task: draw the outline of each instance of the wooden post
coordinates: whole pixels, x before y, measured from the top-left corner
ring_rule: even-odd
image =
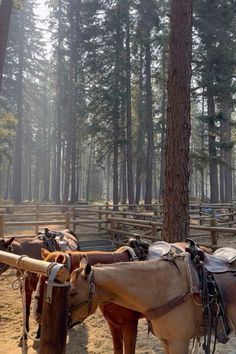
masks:
[[[69,295],[70,283],[65,283],[61,284],[53,282],[52,293],[52,301],[53,302],[49,303],[47,297],[48,285],[45,287],[43,309],[42,312],[42,324],[40,344],[40,354],[66,354],[66,343],[68,320],[68,301]]]
[[[234,219],[234,210],[233,203],[229,209],[229,213],[232,215],[229,215],[229,227],[233,227],[232,226]]]
[[[212,245],[217,245],[217,241],[218,233],[215,231],[211,231],[211,241]],[[214,227],[218,226],[217,225],[217,218],[216,220],[215,215],[213,215],[212,219],[211,217],[210,225]]]
[[[37,202],[36,209],[36,218],[35,231],[35,235],[38,235],[39,229],[39,225],[37,223],[39,220],[39,205]]]
[[[102,218],[102,207],[99,207],[98,217],[100,221]],[[101,229],[101,223],[98,223],[98,230],[100,233]]]
[[[65,229],[70,229],[70,214],[71,213],[67,212],[65,214]]]
[[[151,223],[152,227],[152,235],[153,237],[157,237],[157,227],[156,223]]]
[[[203,221],[201,217],[203,215],[202,210],[202,205],[200,202],[199,207],[199,217],[200,215],[199,224],[202,225],[203,223]]]
[[[5,219],[5,215],[3,214],[1,215],[0,216],[0,237],[3,238],[4,238],[4,233]]]
[[[75,207],[73,207],[72,212],[73,217],[73,221],[77,220],[76,219],[76,211]],[[76,223],[73,223],[73,232],[76,232]]]

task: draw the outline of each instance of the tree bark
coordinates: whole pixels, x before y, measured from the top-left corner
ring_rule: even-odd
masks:
[[[24,26],[24,9],[22,9],[20,13],[19,30],[19,40],[18,45],[19,51],[18,55],[19,59],[18,69],[17,86],[17,123],[15,145],[14,161],[13,170],[13,187],[12,191],[13,195],[13,200],[17,203],[22,202],[22,140],[23,136],[22,132],[23,128],[23,81],[24,59],[24,35],[25,31]]]
[[[213,203],[218,203],[219,201],[218,178],[218,174],[216,156],[216,134],[215,129],[216,131],[215,122],[215,110],[213,93],[211,87],[210,88],[211,83],[210,82],[207,88],[208,113],[208,139],[209,143],[208,145],[210,161],[209,160],[210,180],[210,202]]]
[[[126,0],[126,22],[126,98],[127,120],[127,172],[128,192],[128,196],[129,204],[134,204],[134,196],[133,175],[133,168],[132,145],[132,131],[131,108],[131,74],[130,51],[130,24],[129,15],[130,17],[129,10],[129,0]]]
[[[142,176],[144,172],[144,146],[145,142],[144,133],[145,129],[144,124],[144,116],[143,89],[143,48],[141,43],[140,47],[139,62],[139,68],[138,91],[138,108],[137,106],[138,120],[137,136],[136,151],[137,155],[136,162],[136,191],[135,204],[139,204],[140,201],[142,180]]]
[[[150,37],[150,28],[151,27],[147,26],[146,31],[146,42],[145,47],[146,61],[145,65],[146,77],[146,119],[147,139],[147,143],[146,166],[146,181],[145,200],[145,204],[152,204],[152,192],[153,170],[153,158],[154,152],[153,129],[152,106],[152,96],[151,73],[151,60]]]
[[[0,7],[0,90],[1,92],[1,88],[3,69],[5,56],[7,43],[8,34],[10,19],[12,7],[12,0],[3,0]]]
[[[164,210],[163,235],[163,239],[168,242],[183,241],[189,234],[189,170],[188,166],[189,160],[190,117],[190,93],[191,71],[192,35],[192,0],[172,0],[171,5],[171,14],[170,21],[171,25],[170,36],[170,60],[169,65],[168,88],[167,123],[167,131],[165,151],[165,177],[163,206]]]

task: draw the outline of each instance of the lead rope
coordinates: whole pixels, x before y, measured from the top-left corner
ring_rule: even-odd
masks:
[[[34,341],[40,341],[40,339],[33,338],[29,333],[26,328],[26,290],[25,292],[26,279],[29,273],[18,268],[17,269],[20,275],[18,275],[16,280],[14,280],[12,284],[12,288],[15,290],[21,289],[22,299],[22,336],[21,340],[22,346],[22,354],[28,354],[27,341],[26,339],[29,338]],[[18,285],[15,284],[18,283]]]
[[[27,345],[26,336],[28,336],[28,333],[26,329],[26,294],[25,290],[26,278],[28,274],[26,271],[24,271],[21,277],[21,282],[22,300],[22,310],[23,316],[22,335],[22,353],[25,354],[27,353]]]
[[[35,342],[36,341],[40,341],[40,339],[37,339],[31,336],[27,330],[26,327],[26,293],[25,289],[26,289],[25,283],[26,285],[26,279],[28,275],[28,271],[24,271],[22,276],[21,277],[21,285],[22,297],[23,321],[23,329],[22,334],[23,342],[23,346],[27,347],[25,335],[30,339]],[[24,343],[25,341],[25,345]]]

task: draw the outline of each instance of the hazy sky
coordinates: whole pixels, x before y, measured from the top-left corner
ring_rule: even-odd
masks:
[[[40,0],[40,3],[35,6],[35,13],[40,17],[43,19],[46,19],[48,15],[49,11],[47,6],[45,4],[45,0]]]
[[[42,23],[38,26],[43,29],[43,34],[47,43],[47,50],[49,57],[50,55],[51,48],[50,41],[50,36],[49,31],[47,31],[48,24],[47,19],[49,15],[49,10],[45,3],[46,0],[40,0],[38,4],[35,5],[35,12],[38,17],[42,20]]]

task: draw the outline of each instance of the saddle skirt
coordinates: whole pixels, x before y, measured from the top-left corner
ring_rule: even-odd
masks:
[[[235,272],[236,272],[236,249],[231,248],[227,247],[224,247],[217,250],[211,255],[205,254],[204,259],[204,266],[207,271],[213,273]]]

